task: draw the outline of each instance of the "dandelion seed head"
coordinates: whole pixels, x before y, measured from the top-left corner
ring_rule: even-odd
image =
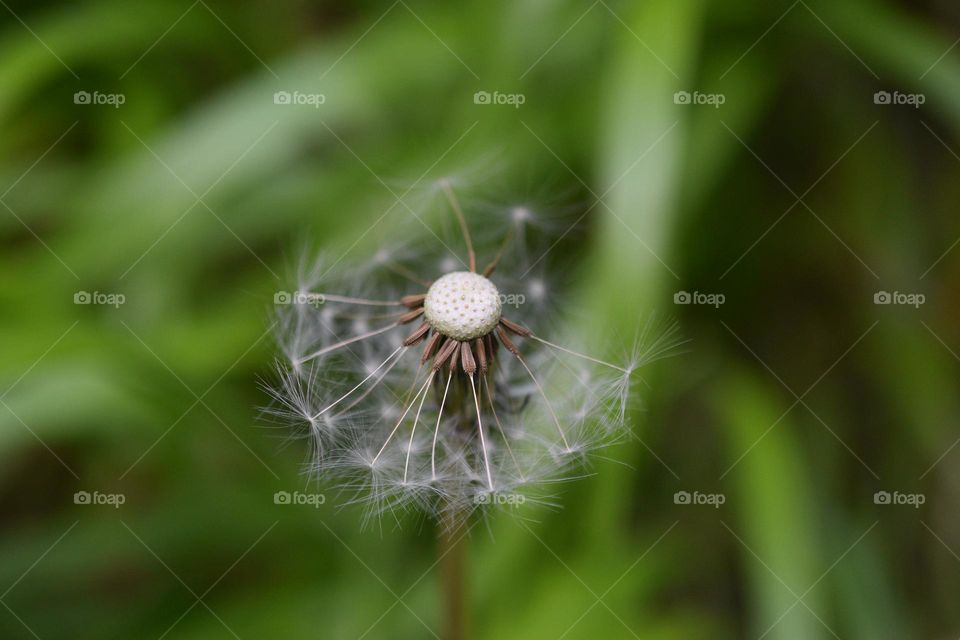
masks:
[[[366,505],[369,515],[414,509],[433,514],[515,504],[525,496],[540,504],[548,501],[537,493],[543,486],[579,477],[594,453],[620,440],[626,431],[627,408],[639,367],[670,354],[676,345],[672,327],[665,333],[650,323],[642,328],[624,363],[602,361],[576,342],[584,338],[595,348],[597,340],[564,319],[572,309],[553,288],[566,277],[542,259],[554,243],[545,233],[523,233],[524,227],[538,221],[526,205],[498,209],[505,215],[488,216],[479,234],[472,237],[466,214],[454,191],[466,181],[449,177],[436,180],[428,189],[450,209],[462,239],[436,246],[406,241],[403,250],[385,247],[360,266],[331,272],[332,262],[302,260],[298,267],[298,290],[312,303],[278,305],[278,342],[283,355],[265,414],[292,427],[289,437],[309,439],[309,470],[340,488],[345,503]]]
[[[424,301],[425,318],[433,329],[443,335],[461,341],[473,340],[489,333],[495,328],[501,317],[501,302],[499,292],[494,284],[484,276],[469,272],[458,271],[446,274],[433,283],[427,292]]]

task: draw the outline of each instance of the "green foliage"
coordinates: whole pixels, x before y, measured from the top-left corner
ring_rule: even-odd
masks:
[[[955,241],[960,109],[956,12],[942,4],[908,9],[887,1],[768,3],[646,2],[368,2],[347,4],[109,1],[10,3],[0,30],[0,402],[0,638],[427,638],[438,623],[432,526],[413,515],[363,528],[357,508],[275,505],[276,491],[324,491],[299,475],[305,444],[257,418],[275,349],[270,332],[273,293],[290,288],[289,273],[303,247],[322,248],[347,262],[362,260],[384,239],[406,233],[431,238],[405,206],[420,211],[415,181],[455,173],[481,182],[477,191],[498,204],[529,201],[563,234],[571,203],[582,221],[546,259],[575,312],[557,327],[616,357],[651,314],[680,321],[687,352],[643,370],[633,417],[637,438],[596,462],[589,477],[556,488],[557,511],[527,506],[477,522],[471,541],[473,619],[477,638],[638,637],[655,639],[951,637],[958,629],[960,524],[956,517],[956,361],[960,340],[951,293],[957,286]],[[871,304],[877,290],[924,292],[928,302],[919,309]],[[925,495],[921,509],[874,505],[873,493],[886,490]],[[673,305],[680,290],[724,293],[722,307]],[[924,94],[922,108],[874,104],[874,91]],[[274,91],[324,94],[322,106],[277,106]],[[521,107],[474,104],[476,91],[524,94]],[[677,91],[725,95],[721,107],[675,104]],[[721,507],[674,504],[680,491],[724,495]],[[122,506],[74,504],[77,491],[124,495]],[[125,295],[120,306],[74,304],[80,291]],[[80,91],[124,95],[122,106],[75,104]],[[422,219],[438,231],[450,226],[440,210]]]

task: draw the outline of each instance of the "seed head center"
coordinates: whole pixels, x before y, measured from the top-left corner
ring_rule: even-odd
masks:
[[[492,331],[500,320],[502,305],[498,289],[487,277],[471,272],[461,271],[446,274],[437,280],[430,286],[424,301],[424,312],[427,321],[434,330],[441,334],[459,341],[466,341],[481,337]]]

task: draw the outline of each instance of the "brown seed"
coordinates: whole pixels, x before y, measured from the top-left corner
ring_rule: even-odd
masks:
[[[414,308],[420,306],[422,306],[426,297],[426,294],[416,294],[412,295],[403,296],[400,300],[401,304],[410,308]]]
[[[419,307],[406,312],[398,318],[398,323],[403,324],[408,323],[415,319],[424,313],[424,307]]]
[[[451,338],[447,338],[446,341],[435,359],[432,367],[434,371],[438,370],[442,367],[455,351],[458,343]]]
[[[421,364],[426,363],[433,355],[442,337],[442,335],[438,333],[434,333],[427,342],[421,360]]]
[[[499,325],[496,330],[496,334],[501,343],[503,344],[506,349],[515,355],[519,355],[519,350],[517,346],[512,342],[504,329]]]
[[[460,349],[462,365],[464,372],[471,376],[476,372],[477,368],[476,362],[472,353],[469,343],[465,342],[460,342]]]
[[[531,331],[528,329],[504,317],[500,317],[500,322],[502,325],[512,332],[523,337],[527,337],[531,335]]]
[[[479,362],[479,366],[481,374],[485,374],[488,366],[487,359],[486,348],[482,339],[478,337],[474,342],[474,347],[475,353]]]
[[[455,373],[457,369],[458,359],[460,354],[460,350],[459,345],[462,343],[457,343],[451,355],[449,367],[451,372]]]
[[[495,357],[498,344],[492,332],[483,337],[487,348],[488,359],[491,363]]]
[[[403,346],[411,346],[422,340],[430,329],[430,325],[425,321],[403,341]]]

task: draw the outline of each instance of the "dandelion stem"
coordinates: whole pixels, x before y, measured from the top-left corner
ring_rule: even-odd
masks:
[[[427,386],[433,377],[430,376],[411,401],[407,406],[397,423],[388,436],[382,447],[374,458],[371,464],[375,464],[386,448],[394,435],[406,417],[413,405],[419,397],[421,393],[425,393]]]
[[[473,246],[469,230],[461,207],[459,201],[450,186],[449,181],[445,180],[442,183],[442,189],[446,197],[455,213],[462,231],[468,251],[470,272],[476,272],[476,255]]]
[[[467,544],[466,535],[469,531],[464,511],[453,510],[444,514],[442,521],[438,525],[438,561],[440,565],[440,584],[443,603],[443,632],[442,637],[446,640],[466,640],[468,627],[466,581],[467,576],[466,559]]]
[[[431,449],[431,477],[434,481],[436,478],[435,459],[436,447],[440,425],[447,395],[452,377],[453,372],[452,367],[447,379],[438,415],[437,423]]]
[[[475,406],[478,423],[478,429],[481,441],[481,445],[488,484],[491,491],[494,490],[487,448],[481,419],[479,402],[473,373],[469,377],[471,385],[472,394],[475,402]]]
[[[408,470],[413,442],[418,422],[425,399],[428,395],[425,390],[422,394],[415,417],[408,445],[406,456],[403,481],[406,483],[408,475]],[[427,381],[427,386],[431,382],[436,372],[435,371],[430,374]]]
[[[543,399],[556,425],[558,431],[565,447],[570,450],[570,446],[560,425],[559,420],[545,392],[540,383],[522,357],[517,352],[516,356],[534,383]]]
[[[535,335],[531,334],[529,337],[534,340],[553,348],[586,360],[609,367],[629,375],[632,371],[614,364],[571,350],[543,339]]]
[[[310,418],[311,420],[315,420],[329,410],[351,395],[371,378],[385,365],[405,347],[399,347],[392,353],[379,365],[371,372],[359,383],[342,396]]]
[[[341,348],[353,343],[361,341],[384,333],[400,325],[399,323],[393,323],[386,326],[351,338],[323,348],[315,352],[296,361],[296,365],[305,362]]]

